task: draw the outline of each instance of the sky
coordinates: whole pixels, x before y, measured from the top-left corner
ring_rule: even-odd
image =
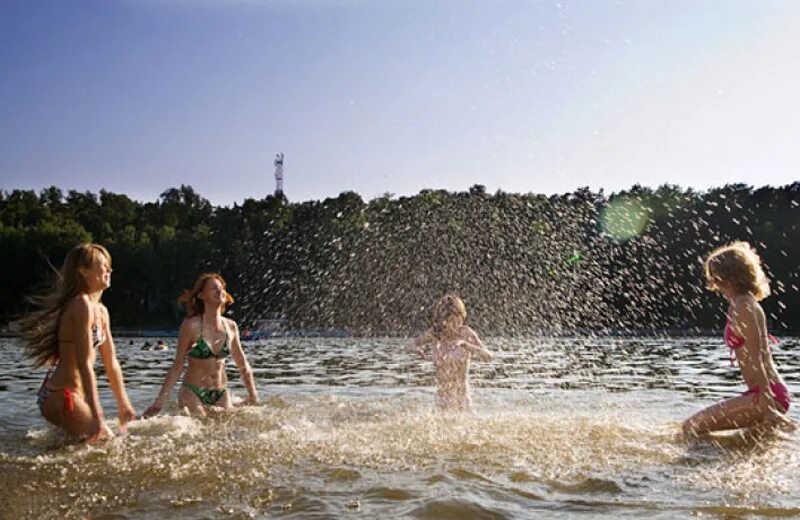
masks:
[[[699,189],[739,182],[756,186],[789,184],[800,179],[800,3],[792,1],[686,0],[609,1],[335,0],[1,0],[0,5],[0,190],[39,189],[54,185],[66,190],[122,192],[139,201],[153,201],[168,188],[187,184],[216,205],[229,205],[274,192],[274,154],[284,152],[284,191],[291,201],[328,198],[352,190],[368,200],[384,194],[413,195],[423,189],[466,190],[475,183],[509,192],[554,194],[586,186],[611,192],[639,184],[654,187],[667,183]]]

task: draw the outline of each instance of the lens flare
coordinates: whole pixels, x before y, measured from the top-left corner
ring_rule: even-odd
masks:
[[[625,242],[642,234],[646,229],[650,221],[651,210],[637,198],[627,197],[614,199],[601,211],[600,220],[601,230],[612,239],[619,242]]]

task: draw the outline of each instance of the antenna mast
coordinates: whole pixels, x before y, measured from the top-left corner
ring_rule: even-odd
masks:
[[[284,155],[281,151],[281,153],[277,154],[274,160],[275,172],[274,174],[276,182],[275,196],[280,198],[283,194],[283,169]]]

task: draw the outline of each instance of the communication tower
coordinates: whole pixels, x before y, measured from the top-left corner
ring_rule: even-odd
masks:
[[[275,171],[274,176],[275,176],[276,184],[275,196],[279,197],[283,195],[283,169],[284,155],[281,151],[281,153],[277,154],[274,160]]]

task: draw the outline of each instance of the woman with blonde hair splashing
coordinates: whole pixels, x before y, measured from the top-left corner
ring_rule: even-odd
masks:
[[[457,295],[447,294],[437,301],[432,310],[431,326],[423,335],[412,341],[406,347],[406,351],[415,352],[425,359],[431,359],[435,366],[437,385],[436,405],[439,409],[456,410],[468,410],[472,403],[467,377],[472,356],[482,361],[491,361],[492,355],[486,348],[475,331],[465,324],[467,313],[463,302]],[[430,356],[423,347],[427,345],[432,345]]]
[[[710,289],[719,293],[729,301],[729,306],[724,334],[724,341],[730,350],[731,364],[736,360],[748,389],[741,395],[713,405],[695,414],[683,423],[684,434],[697,435],[715,431],[762,426],[781,426],[794,429],[794,423],[786,417],[790,404],[790,394],[773,361],[770,342],[775,340],[767,332],[765,314],[759,302],[770,294],[769,283],[762,269],[759,255],[745,242],[735,242],[711,251],[704,264],[705,276]]]
[[[206,407],[227,409],[233,406],[230,394],[227,390],[227,378],[225,370],[225,361],[229,355],[234,359],[249,394],[248,404],[254,404],[258,402],[252,371],[241,346],[239,329],[235,321],[222,316],[226,306],[234,301],[227,291],[224,279],[218,273],[204,273],[197,278],[192,289],[184,292],[177,302],[186,306],[187,316],[180,327],[176,357],[167,374],[161,390],[154,402],[145,412],[146,417],[155,415],[160,411],[184,369],[188,357],[188,365],[178,397],[179,406],[193,414],[204,415]]]
[[[100,351],[112,392],[118,404],[120,427],[137,417],[127,396],[110,329],[109,312],[101,302],[102,292],[110,287],[111,275],[111,258],[105,247],[95,244],[79,244],[67,254],[54,288],[50,293],[30,299],[39,309],[18,320],[16,325],[21,335],[26,354],[34,359],[37,366],[51,365],[38,393],[37,403],[44,418],[81,440],[93,442],[114,436],[106,423],[99,397],[94,371],[96,352]]]

